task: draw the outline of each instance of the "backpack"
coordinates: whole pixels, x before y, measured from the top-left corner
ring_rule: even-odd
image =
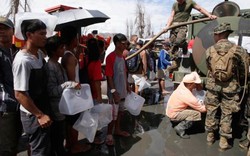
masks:
[[[220,53],[213,47],[212,46],[210,55],[211,59],[211,66],[212,74],[214,77],[216,79],[220,81],[226,81],[230,79],[233,75],[233,65],[234,67],[233,61],[234,53],[236,49],[237,46],[235,45],[231,48],[230,48],[228,52]]]
[[[152,55],[154,54],[152,54],[147,51],[146,53],[147,57],[147,66],[150,71],[153,71],[154,69],[154,59]]]
[[[139,54],[135,56],[130,59],[126,60],[126,62],[127,68],[130,73],[134,73],[134,72],[138,71],[138,70],[140,66],[141,61],[140,58]],[[131,49],[128,54],[128,56],[129,56],[133,54],[138,50],[135,49]]]

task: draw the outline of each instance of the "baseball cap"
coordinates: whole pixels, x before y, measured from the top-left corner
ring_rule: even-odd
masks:
[[[185,75],[182,81],[185,83],[193,83],[200,84],[201,82],[201,80],[197,72],[192,72],[192,73]]]
[[[227,31],[231,33],[234,31],[231,29],[231,27],[230,23],[225,22],[218,25],[218,26],[214,28],[214,34],[219,34],[224,32]]]
[[[14,26],[13,22],[9,19],[5,17],[1,16],[0,17],[0,24],[2,24],[8,26],[10,28],[14,28]]]

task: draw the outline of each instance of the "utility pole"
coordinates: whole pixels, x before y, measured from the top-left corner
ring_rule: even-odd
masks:
[[[26,10],[27,8],[26,9],[27,4],[27,0],[25,0],[24,7],[24,12],[28,11]]]

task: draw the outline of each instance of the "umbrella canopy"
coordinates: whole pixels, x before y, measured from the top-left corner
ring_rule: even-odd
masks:
[[[78,9],[72,9],[68,10],[60,12],[55,12],[51,14],[54,15],[58,17],[58,22],[55,30],[60,30],[63,26],[70,25],[74,26],[78,28],[80,27],[84,27],[92,24],[104,22],[108,19],[109,19],[109,17],[103,13],[97,10]]]
[[[47,29],[47,35],[45,36],[49,37],[52,36],[57,23],[57,17],[51,15],[47,13],[43,13],[27,12],[20,12],[14,15],[16,20],[15,25],[15,37],[16,37],[21,40],[24,40],[21,30],[21,23],[25,20],[36,19],[40,19],[46,25]]]

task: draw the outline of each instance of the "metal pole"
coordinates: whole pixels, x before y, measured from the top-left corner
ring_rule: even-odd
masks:
[[[24,12],[26,12],[26,10],[27,0],[25,0],[24,8]]]

